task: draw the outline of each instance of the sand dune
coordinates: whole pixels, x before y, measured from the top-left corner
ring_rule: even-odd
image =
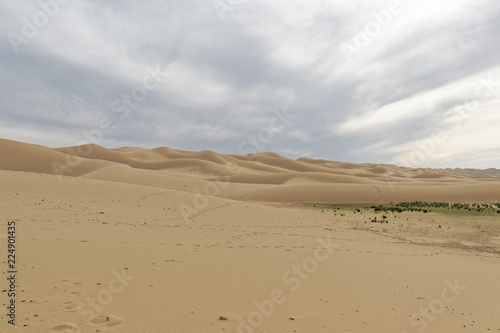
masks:
[[[484,174],[495,174],[491,171],[477,170],[477,178],[472,170],[456,171],[405,168],[392,165],[358,164],[301,158],[295,161],[271,152],[244,156],[219,154],[211,151],[193,152],[177,150],[164,147],[149,149],[127,147],[115,149],[109,149],[96,145],[88,145],[55,149],[6,140],[0,140],[0,152],[3,157],[0,168],[4,170],[25,171],[105,180],[192,192],[194,188],[203,188],[207,182],[226,182],[231,184],[231,191],[220,190],[218,196],[230,198],[241,197],[254,200],[281,202],[388,202],[400,199],[409,200],[426,200],[429,187],[440,187],[431,195],[433,200],[444,201],[453,201],[467,197],[467,201],[478,201],[495,202],[500,195],[500,178],[484,178]]]
[[[129,147],[110,149],[94,145],[56,149],[0,139],[0,216],[0,243],[4,246],[8,221],[17,221],[19,247],[16,327],[7,323],[7,311],[0,313],[0,330],[12,332],[150,332],[154,333],[231,332],[239,333],[336,332],[476,332],[499,331],[500,223],[496,213],[473,218],[435,213],[402,213],[388,217],[390,224],[371,223],[372,211],[357,212],[349,207],[329,210],[306,206],[302,203],[378,203],[420,200],[435,201],[500,203],[500,179],[486,176],[483,171],[461,173],[438,170],[403,168],[392,165],[358,164],[301,158],[295,161],[271,152],[245,156],[219,154],[210,151],[190,152],[166,148],[146,149]],[[6,296],[1,305],[7,307]]]

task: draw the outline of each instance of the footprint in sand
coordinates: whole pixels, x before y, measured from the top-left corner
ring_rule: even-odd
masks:
[[[81,306],[78,303],[74,302],[65,302],[64,304],[63,302],[64,310],[64,311],[71,312],[76,312],[80,310],[81,310]]]
[[[73,323],[65,323],[67,324],[59,325],[54,327],[53,330],[57,332],[70,333],[77,333],[81,332],[77,325]]]
[[[119,325],[123,323],[123,319],[119,317],[112,315],[102,315],[95,317],[88,322],[92,325],[107,327],[111,327]]]

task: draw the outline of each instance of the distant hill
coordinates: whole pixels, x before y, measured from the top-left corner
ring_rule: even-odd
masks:
[[[454,175],[458,176],[471,177],[485,177],[489,178],[500,177],[500,169],[488,168],[490,169],[473,169],[469,168],[463,169],[456,168],[452,169],[451,168],[447,168],[445,169],[433,169],[439,172],[445,172]]]

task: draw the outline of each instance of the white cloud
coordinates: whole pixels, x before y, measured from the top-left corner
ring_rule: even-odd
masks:
[[[489,161],[499,156],[490,156],[491,152],[496,152],[500,151],[500,144],[498,128],[500,128],[500,119],[498,116],[498,108],[500,105],[500,99],[498,99],[496,104],[483,106],[479,108],[466,119],[457,120],[452,128],[442,128],[439,136],[424,137],[417,141],[393,147],[388,150],[396,155],[392,162],[407,166],[418,167],[423,166],[444,167],[455,164],[455,166],[468,167],[474,166],[487,168],[492,166],[485,164],[481,161]],[[455,162],[460,161],[460,166]]]
[[[380,130],[390,125],[395,126],[401,121],[416,118],[421,118],[435,113],[444,111],[447,104],[459,105],[466,101],[479,99],[476,96],[476,89],[479,89],[480,97],[487,95],[488,91],[483,82],[493,75],[493,73],[500,72],[500,66],[452,83],[438,88],[414,95],[399,101],[385,105],[373,111],[369,111],[358,115],[338,124],[333,125],[334,129],[340,134],[359,133],[366,130]]]

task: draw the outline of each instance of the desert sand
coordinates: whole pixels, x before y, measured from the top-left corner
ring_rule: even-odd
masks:
[[[387,224],[368,222],[373,215],[368,209],[358,212],[345,204],[381,204],[414,201],[484,203],[500,210],[500,177],[485,177],[497,171],[412,169],[391,165],[359,164],[307,159],[292,160],[273,153],[260,153],[253,156],[223,155],[211,151],[193,152],[165,148],[147,149],[130,147],[109,149],[95,145],[57,149],[0,139],[0,217],[3,294],[0,330],[12,332],[245,332],[384,332],[500,332],[500,213],[465,216],[435,212],[405,212],[391,215]],[[17,221],[17,239],[16,326],[8,324],[7,221]],[[311,204],[339,204],[339,209],[318,205]]]

